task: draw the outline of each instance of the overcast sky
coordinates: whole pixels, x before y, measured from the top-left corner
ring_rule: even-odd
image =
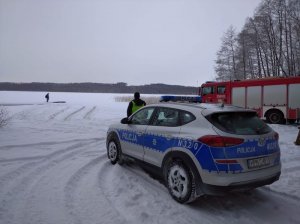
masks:
[[[214,66],[217,52],[220,47],[222,36],[231,24],[239,32],[248,16],[252,16],[261,0],[0,0],[0,82],[95,82],[108,83],[125,82],[131,85],[158,83],[192,86],[196,86],[215,77]]]

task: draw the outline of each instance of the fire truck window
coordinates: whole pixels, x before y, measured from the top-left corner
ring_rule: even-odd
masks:
[[[212,87],[203,87],[202,90],[202,95],[212,94],[215,92],[213,90],[215,89]]]
[[[217,94],[225,94],[225,86],[218,86],[217,89]]]

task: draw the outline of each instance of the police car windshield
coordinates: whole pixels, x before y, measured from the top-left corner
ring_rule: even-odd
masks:
[[[271,128],[267,125],[257,116],[255,112],[223,112],[221,113],[216,113],[209,115],[206,117],[209,121],[211,123],[216,127],[221,130],[228,133],[240,135],[250,135],[265,134],[270,132]]]

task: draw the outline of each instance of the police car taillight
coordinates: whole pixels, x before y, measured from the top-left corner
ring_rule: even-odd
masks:
[[[229,147],[241,144],[245,141],[244,140],[239,138],[227,137],[223,136],[211,135],[207,135],[199,138],[198,141],[199,141],[209,146],[214,147]]]

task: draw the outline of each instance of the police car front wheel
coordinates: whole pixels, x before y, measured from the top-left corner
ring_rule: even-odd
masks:
[[[111,141],[108,145],[108,156],[112,164],[115,164],[117,162],[118,156],[118,151],[116,143],[113,141]]]
[[[107,155],[110,161],[113,165],[117,163],[118,162],[121,166],[122,162],[122,154],[120,144],[118,138],[114,135],[110,135],[108,139],[107,151]]]

